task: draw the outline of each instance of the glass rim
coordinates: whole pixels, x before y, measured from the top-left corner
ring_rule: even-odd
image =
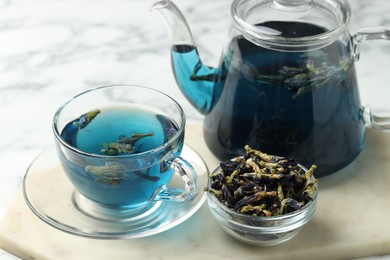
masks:
[[[247,22],[241,14],[241,9],[244,4],[252,0],[234,0],[231,6],[231,14],[233,23],[241,32],[245,37],[259,45],[263,45],[278,50],[300,50],[310,48],[316,48],[326,46],[328,42],[337,38],[345,29],[351,20],[352,14],[350,6],[346,0],[329,0],[332,2],[336,2],[340,4],[344,13],[342,21],[335,27],[325,32],[316,35],[299,37],[284,37],[270,33],[262,29]]]
[[[139,85],[131,84],[109,84],[111,85],[106,85],[90,88],[75,95],[63,103],[57,110],[54,115],[52,122],[52,129],[54,133],[55,139],[62,145],[68,149],[74,152],[85,156],[97,158],[117,158],[126,159],[142,157],[146,155],[158,153],[176,141],[183,133],[185,129],[186,117],[183,109],[177,101],[167,94],[161,91],[148,87]],[[181,120],[178,130],[173,137],[166,142],[161,145],[157,147],[143,152],[131,154],[119,155],[106,155],[87,152],[77,148],[71,145],[63,139],[59,131],[57,122],[60,115],[64,108],[73,101],[79,97],[92,92],[103,89],[126,88],[130,88],[145,89],[159,94],[169,99],[176,107],[180,114]]]

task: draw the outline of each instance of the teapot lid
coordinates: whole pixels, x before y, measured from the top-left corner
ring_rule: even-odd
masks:
[[[304,50],[322,47],[328,45],[338,38],[344,31],[351,18],[351,10],[346,0],[234,0],[231,10],[234,25],[238,28],[247,39],[258,45],[273,49],[281,50],[294,51]]]

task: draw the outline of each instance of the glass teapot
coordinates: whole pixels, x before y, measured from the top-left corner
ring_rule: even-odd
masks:
[[[361,106],[354,63],[359,59],[359,44],[364,40],[383,39],[390,40],[390,31],[384,28],[375,28],[360,30],[355,36],[349,33],[347,26],[351,18],[351,10],[346,0],[234,0],[231,7],[232,25],[229,31],[229,40],[224,49],[219,67],[215,68],[204,65],[201,61],[186,21],[176,5],[168,0],[162,0],[152,5],[152,10],[158,11],[166,21],[170,32],[172,44],[171,55],[174,74],[179,87],[195,108],[205,115],[204,126],[204,137],[209,148],[221,161],[243,154],[245,144],[273,155],[293,157],[305,166],[317,165],[316,177],[321,177],[337,171],[347,165],[356,158],[364,147],[365,139],[365,127],[369,126],[378,129],[390,129],[390,117],[380,117],[373,114],[368,106]]]

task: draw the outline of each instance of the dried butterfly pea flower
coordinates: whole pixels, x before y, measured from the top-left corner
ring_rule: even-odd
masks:
[[[294,159],[272,156],[266,154],[246,146],[244,155],[233,160],[228,160],[220,164],[220,170],[210,175],[210,180],[211,184],[207,190],[216,196],[221,203],[237,212],[251,215],[262,216],[275,216],[292,212],[298,210],[312,200],[317,187],[318,180],[314,178],[313,174],[316,168],[315,164],[305,172],[299,164]]]

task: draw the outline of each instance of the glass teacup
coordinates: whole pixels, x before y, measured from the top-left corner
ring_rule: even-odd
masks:
[[[126,85],[111,85],[92,89],[75,96],[60,107],[54,116],[53,127],[56,149],[64,171],[76,189],[73,203],[84,213],[97,218],[110,219],[127,218],[141,215],[156,209],[161,201],[166,200],[180,203],[190,199],[198,192],[197,181],[197,176],[192,166],[184,159],[180,157],[183,146],[186,120],[184,112],[180,105],[170,97],[163,93],[146,87]],[[169,183],[175,174],[179,175],[183,181],[183,187],[169,187]]]

